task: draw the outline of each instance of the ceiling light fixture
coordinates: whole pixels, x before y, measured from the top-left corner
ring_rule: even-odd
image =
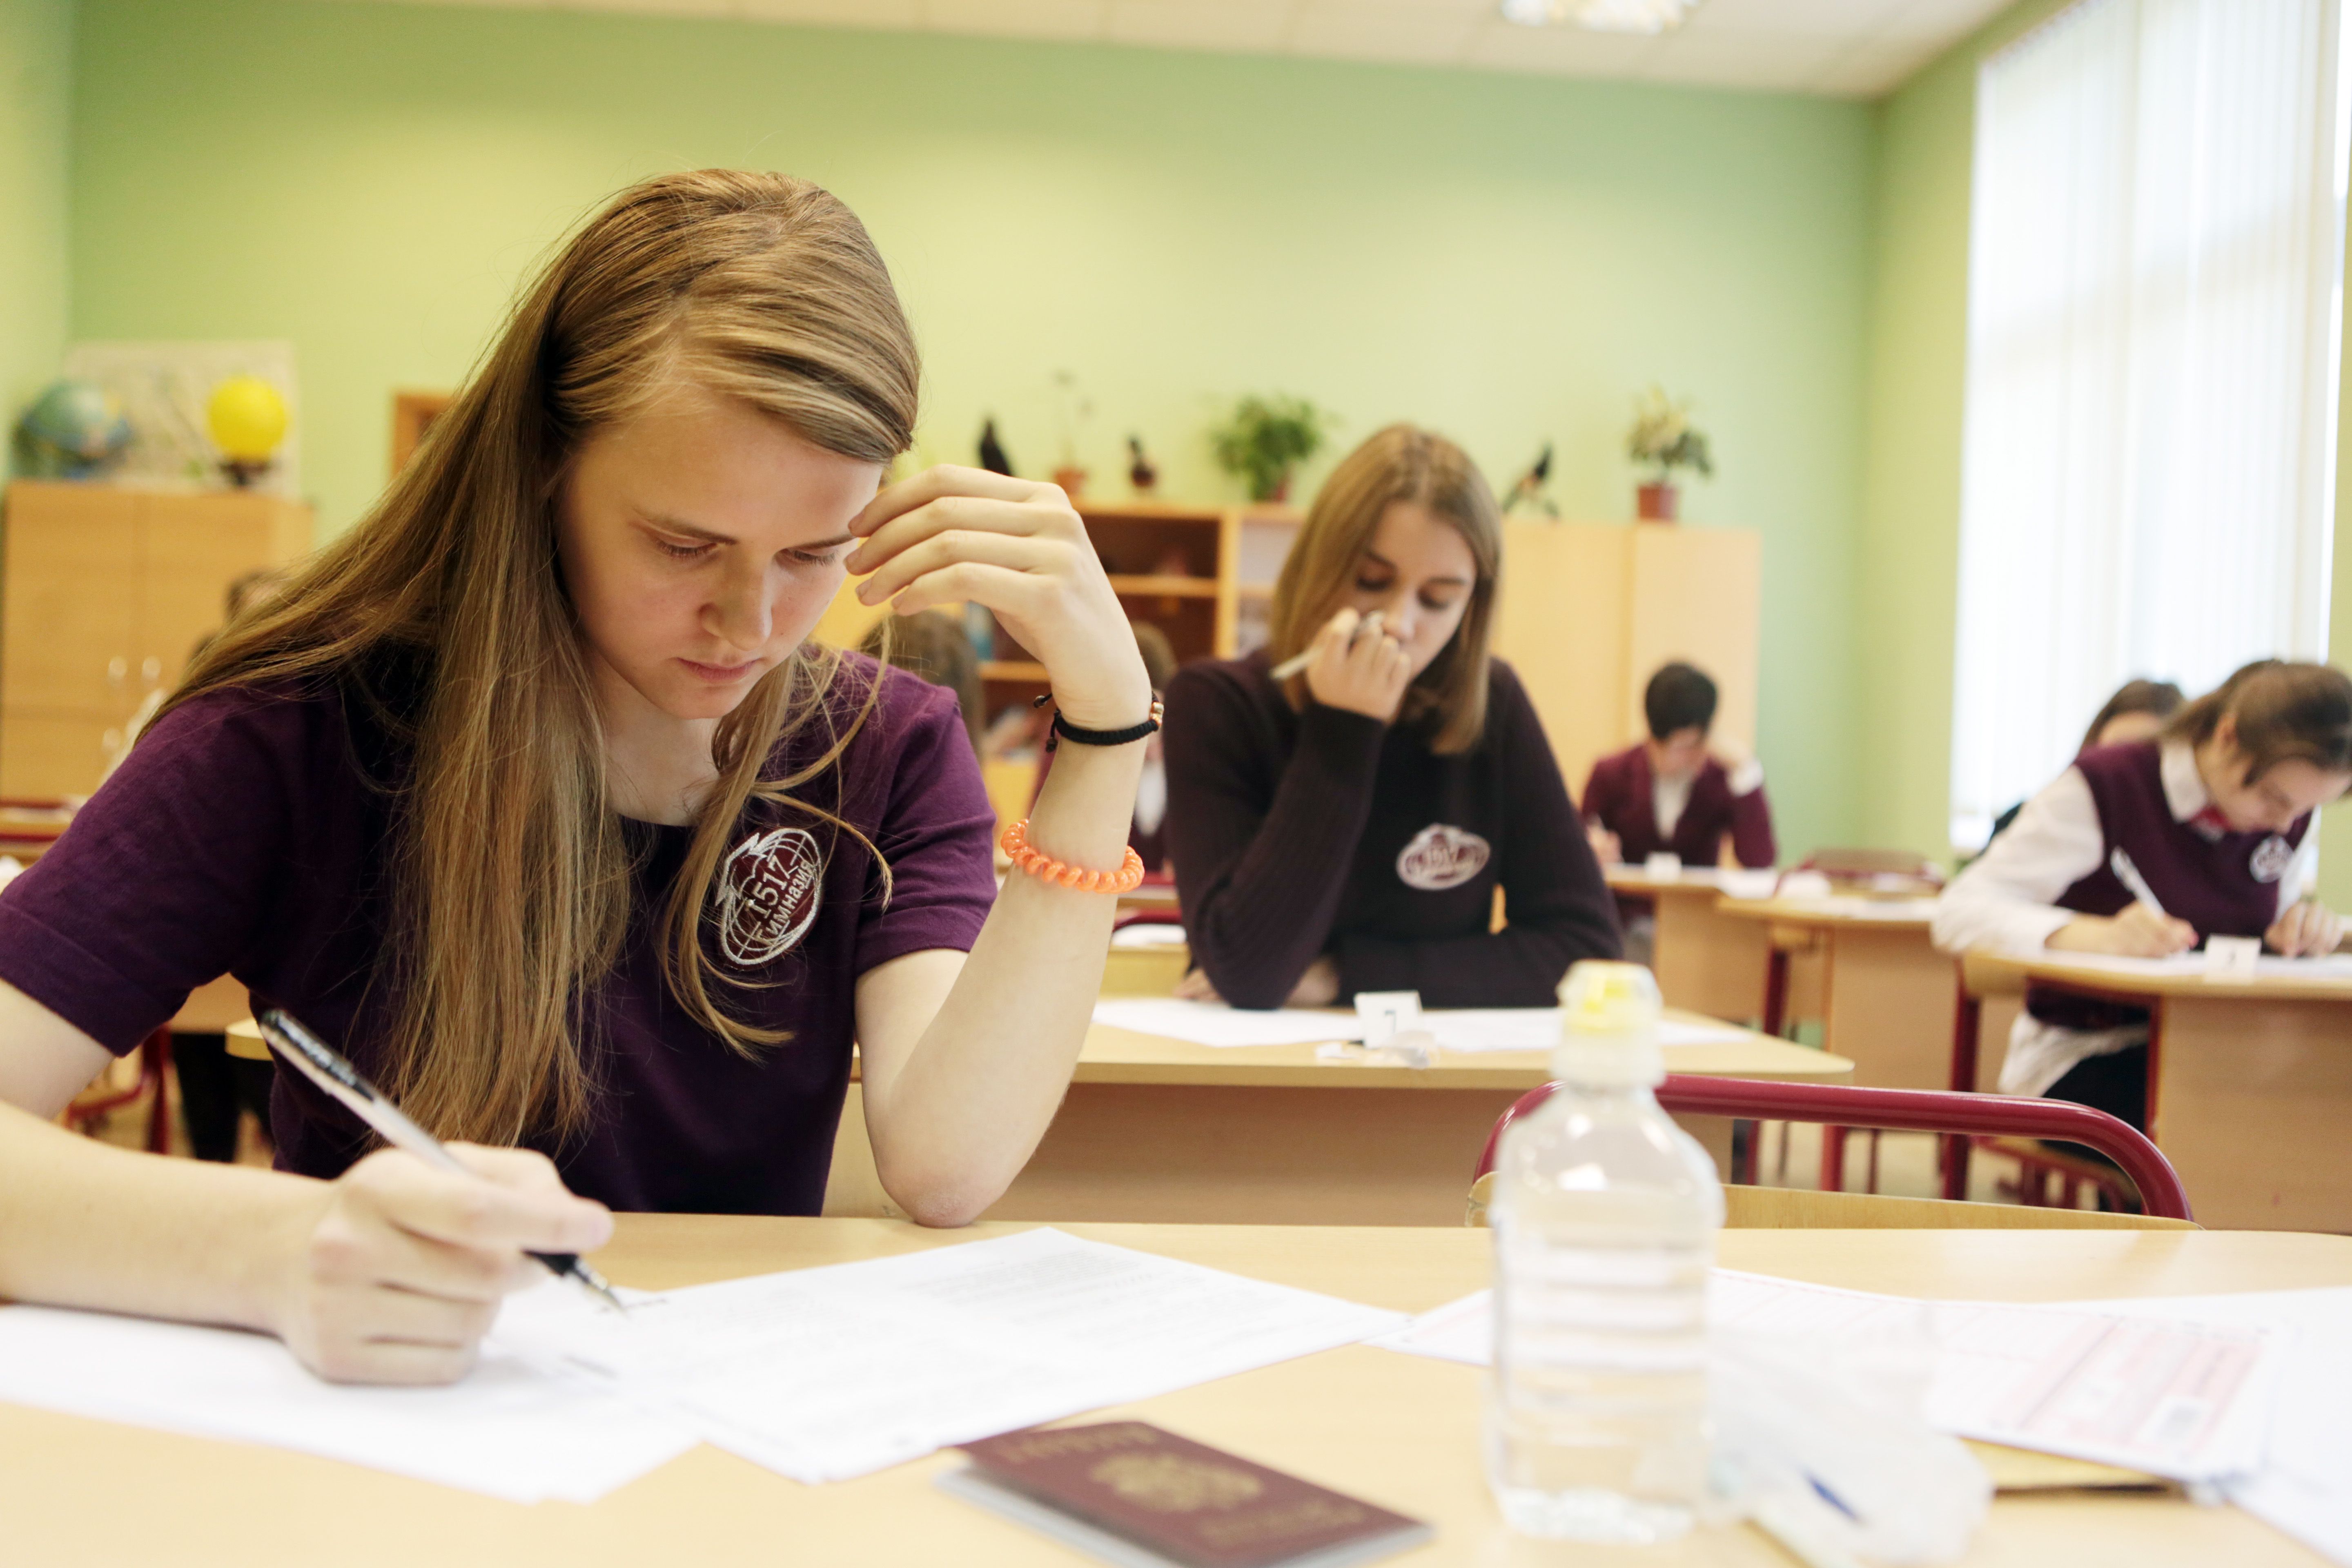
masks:
[[[1654,35],[1680,26],[1700,0],[1500,0],[1500,14],[1508,22],[1526,26],[1545,26],[1570,21],[1588,30]]]

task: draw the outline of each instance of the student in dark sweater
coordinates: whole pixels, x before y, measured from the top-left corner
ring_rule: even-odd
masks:
[[[1328,1004],[1367,990],[1417,989],[1429,1005],[1547,1005],[1573,961],[1620,955],[1615,912],[1537,716],[1517,679],[1487,652],[1501,544],[1496,506],[1486,483],[1456,445],[1419,429],[1396,425],[1375,435],[1340,464],[1319,492],[1276,585],[1269,646],[1243,659],[1186,666],[1165,694],[1170,849],[1197,970],[1178,993],[1255,1007]],[[1304,671],[1277,682],[1273,668],[1311,650]],[[1496,887],[1506,890],[1508,925],[1490,930]]]
[[[1583,809],[1595,850],[1602,860],[1639,864],[1654,853],[1673,852],[1687,866],[1717,865],[1727,837],[1741,866],[1764,868],[1775,864],[1777,850],[1759,763],[1731,755],[1720,742],[1709,745],[1718,693],[1712,679],[1687,663],[1664,664],[1651,677],[1643,699],[1649,739],[1595,763],[1583,795]]]
[[[1944,891],[1935,914],[1933,938],[1948,952],[1977,947],[2043,948],[2157,958],[2189,950],[2211,935],[2261,937],[2271,952],[2290,957],[2333,951],[2343,935],[2343,921],[2308,895],[2316,864],[2308,834],[2314,812],[2352,786],[2352,679],[2326,666],[2263,661],[2242,668],[2219,689],[2178,710],[2157,740],[2093,747],[2024,806],[2015,824]],[[2013,1028],[1998,1087],[2005,1093],[2047,1096],[2093,1105],[2141,1127],[2145,1121],[2147,1014],[2141,1008],[2032,993]],[[2126,872],[2138,879],[2161,909],[2136,897]]]

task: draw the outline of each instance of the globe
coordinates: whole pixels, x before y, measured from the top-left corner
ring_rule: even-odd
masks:
[[[28,409],[18,425],[28,470],[38,475],[76,479],[88,478],[103,469],[130,445],[134,436],[120,400],[107,389],[87,383],[60,379],[47,389]]]

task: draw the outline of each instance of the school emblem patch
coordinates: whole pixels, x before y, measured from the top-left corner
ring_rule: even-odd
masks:
[[[2294,859],[2294,848],[2284,837],[2273,835],[2265,838],[2254,848],[2250,858],[2249,870],[2256,881],[2267,884],[2277,882],[2285,873]]]
[[[1477,835],[1449,825],[1433,824],[1418,832],[1401,851],[1396,863],[1397,874],[1407,886],[1422,890],[1445,890],[1460,886],[1475,879],[1487,863],[1492,854],[1488,842]]]
[[[824,860],[813,834],[797,827],[781,827],[749,837],[722,861],[713,892],[722,952],[730,962],[746,968],[765,965],[792,948],[804,936],[818,911]]]

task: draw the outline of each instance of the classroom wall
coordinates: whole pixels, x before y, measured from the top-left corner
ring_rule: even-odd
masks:
[[[1721,475],[1685,496],[1696,523],[1756,526],[1767,538],[1760,744],[1791,851],[1854,837],[1854,589],[1873,193],[1873,111],[1853,102],[1444,70],[547,11],[277,0],[84,0],[76,59],[73,330],[79,337],[276,337],[296,342],[303,382],[305,481],[330,531],[350,525],[383,481],[393,388],[448,386],[466,371],[527,267],[591,204],[635,176],[682,165],[754,163],[817,177],[859,209],[897,272],[928,356],[922,457],[967,460],[982,414],[993,410],[1023,469],[1042,474],[1060,458],[1053,372],[1074,370],[1097,405],[1077,455],[1114,491],[1128,432],[1142,433],[1180,498],[1233,494],[1210,464],[1202,433],[1223,402],[1250,390],[1303,393],[1339,413],[1338,451],[1392,418],[1413,417],[1461,437],[1501,487],[1554,438],[1558,498],[1572,517],[1625,517],[1634,477],[1620,450],[1633,394],[1652,379],[1697,398]]]
[[[0,0],[0,410],[16,411],[54,377],[66,338],[69,297],[68,264],[68,92],[71,79],[74,9],[71,0]]]
[[[1855,637],[1866,655],[1859,679],[1860,826],[1867,840],[1948,858],[1949,773],[1975,78],[1981,59],[2063,8],[2069,0],[2020,0],[1876,105],[1877,155],[1862,514],[1857,566]],[[2352,471],[2339,460],[2331,647],[2339,665],[2352,651]],[[2352,805],[2329,811],[2325,834],[2338,848],[2322,858],[2321,894],[2337,909],[2352,908]],[[2339,447],[2352,437],[2352,399],[2339,399]]]

